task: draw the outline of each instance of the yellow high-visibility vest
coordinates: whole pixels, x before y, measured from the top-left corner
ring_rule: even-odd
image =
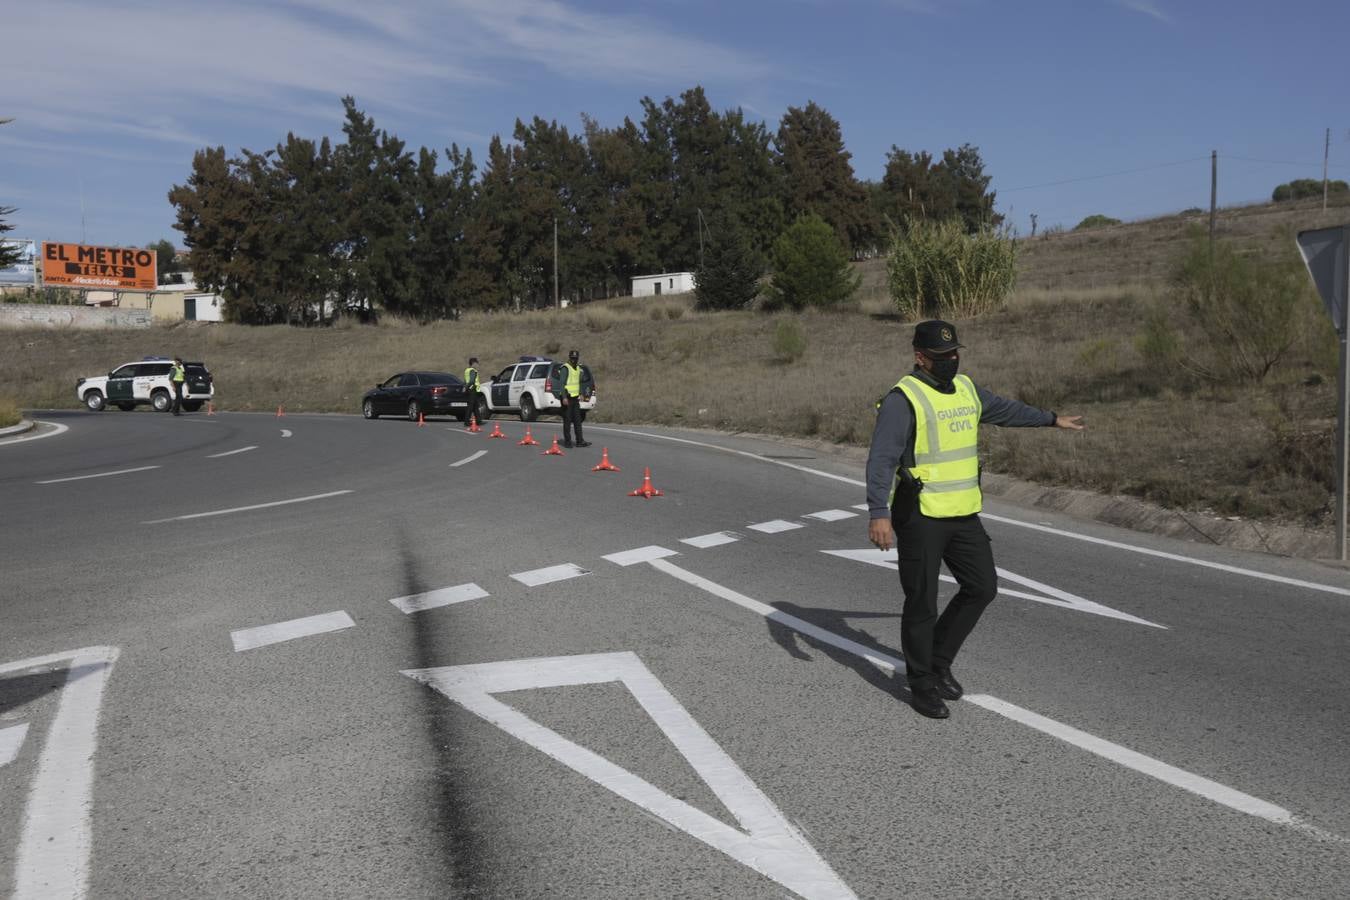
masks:
[[[955,392],[948,394],[940,392],[913,375],[905,375],[895,386],[909,398],[915,417],[915,464],[907,471],[923,483],[918,497],[920,513],[929,517],[948,518],[978,513],[982,508],[982,496],[979,483],[978,428],[981,412],[981,404],[974,385],[968,376],[958,374],[954,379]]]
[[[567,395],[571,397],[577,397],[580,395],[581,377],[581,368],[569,363],[565,364],[568,374],[566,385],[565,387]]]
[[[477,369],[468,366],[465,371],[463,380],[468,388],[472,390],[477,390],[480,385]]]
[[[170,368],[170,377],[172,382],[185,382],[185,371],[183,367],[175,364]]]

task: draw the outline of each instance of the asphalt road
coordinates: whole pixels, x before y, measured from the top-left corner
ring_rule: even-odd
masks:
[[[20,897],[999,897],[1343,897],[1350,893],[1350,580],[1343,569],[1158,539],[987,500],[985,521],[1002,571],[1001,592],[957,661],[968,694],[946,722],[926,720],[908,708],[899,666],[899,588],[894,566],[868,547],[859,468],[778,444],[685,432],[591,426],[592,448],[546,457],[557,421],[535,423],[540,446],[521,447],[522,423],[501,421],[507,441],[467,433],[455,422],[366,421],[344,416],[110,413],[47,413],[41,438],[0,442],[0,881]],[[631,498],[647,466],[663,498]],[[621,472],[591,472],[604,445]]]

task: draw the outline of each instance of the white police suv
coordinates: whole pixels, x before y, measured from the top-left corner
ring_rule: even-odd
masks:
[[[547,356],[520,356],[518,362],[508,366],[481,388],[476,408],[479,420],[484,421],[496,414],[516,412],[522,421],[534,422],[540,414],[561,414],[562,404],[552,393],[553,386],[549,375],[555,363]],[[582,417],[597,404],[593,393],[590,398],[581,402]]]
[[[136,405],[149,404],[155,411],[162,412],[172,409],[173,387],[169,374],[172,367],[172,360],[164,357],[146,357],[141,360],[119,366],[106,375],[78,379],[76,385],[77,398],[91,411],[101,411],[111,404],[125,411],[133,410]],[[185,377],[182,408],[188,412],[196,411],[214,396],[213,378],[202,362],[184,362]]]

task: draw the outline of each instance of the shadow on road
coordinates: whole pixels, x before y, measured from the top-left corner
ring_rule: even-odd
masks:
[[[869,662],[850,652],[801,632],[782,620],[769,616],[767,620],[770,637],[793,657],[802,660],[809,660],[813,657],[802,648],[802,644],[822,653],[841,665],[854,671],[867,683],[905,702],[909,702],[910,696],[904,675],[887,674]],[[789,602],[779,601],[772,604],[778,611],[805,621],[885,655],[902,658],[902,653],[879,642],[868,632],[854,627],[849,620],[871,618],[899,618],[899,613],[853,612],[824,608],[803,607]]]

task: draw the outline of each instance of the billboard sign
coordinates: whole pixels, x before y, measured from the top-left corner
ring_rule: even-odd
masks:
[[[13,266],[6,268],[0,268],[0,284],[19,285],[36,285],[36,260],[37,254],[35,242],[26,240],[1,240],[0,244],[9,247],[17,247],[20,252],[19,261]]]
[[[157,283],[156,252],[152,250],[44,242],[42,246],[41,266],[43,283],[47,286],[62,286],[79,289],[114,289],[140,291],[154,291]]]

